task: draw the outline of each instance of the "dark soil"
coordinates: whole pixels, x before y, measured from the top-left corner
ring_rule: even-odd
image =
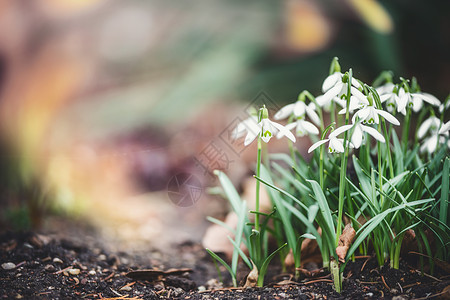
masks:
[[[278,270],[272,270],[273,276],[267,276],[266,286],[262,288],[223,288],[216,279],[218,275],[214,264],[200,245],[185,243],[168,250],[167,253],[156,251],[128,253],[126,248],[119,251],[106,250],[108,246],[88,236],[63,238],[42,234],[9,232],[0,235],[0,297],[7,299],[169,299],[412,299],[445,298],[450,296],[447,288],[450,283],[450,276],[436,266],[435,276],[421,275],[420,271],[402,261],[401,270],[394,270],[386,266],[379,269],[374,258],[360,257],[346,266],[344,288],[341,294],[334,292],[330,276],[327,272],[311,278],[304,278],[296,283],[289,274],[280,275]],[[140,273],[131,278],[129,272],[133,270],[155,270],[166,271],[170,268],[176,268],[168,273],[151,271]],[[224,282],[229,285],[229,279],[223,270]],[[10,262],[15,266],[10,269],[4,264]],[[413,260],[418,261],[418,257],[410,256]]]

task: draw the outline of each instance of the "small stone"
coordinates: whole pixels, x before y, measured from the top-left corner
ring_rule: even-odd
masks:
[[[125,286],[121,288],[120,287],[119,291],[124,291],[128,292],[132,290],[131,286]]]
[[[155,284],[154,287],[155,290],[159,291],[164,289],[164,286],[163,285],[158,283],[159,284]]]
[[[59,258],[55,257],[53,260],[54,263],[61,263],[62,265],[63,261]]]
[[[177,297],[184,293],[184,290],[181,288],[175,288],[173,291],[174,296]]]
[[[73,268],[68,270],[69,274],[74,275],[79,275],[80,273],[80,269]]]
[[[88,275],[92,275],[90,276],[96,275],[96,271],[94,270],[90,270],[88,273]]]
[[[198,287],[198,291],[201,292],[206,291],[206,287],[202,285]]]
[[[17,299],[21,299],[24,297],[22,295],[18,294],[17,294],[15,298]]]
[[[98,260],[103,261],[107,260],[107,259],[106,255],[102,254],[101,253],[98,257]]]
[[[63,274],[64,276],[68,277],[69,275],[70,274],[66,271],[64,271]]]
[[[1,265],[3,269],[8,270],[10,270],[16,268],[16,265],[15,264],[11,262],[6,262],[8,263],[4,263]]]
[[[286,293],[282,293],[284,292],[278,294],[278,295],[283,298],[286,298]]]
[[[56,270],[56,269],[53,265],[49,264],[48,264],[44,267],[45,271],[50,272],[55,272]]]
[[[34,248],[32,245],[26,242],[23,244],[24,246],[25,247],[32,249]]]
[[[391,299],[394,300],[406,300],[408,299],[402,296],[395,296]]]

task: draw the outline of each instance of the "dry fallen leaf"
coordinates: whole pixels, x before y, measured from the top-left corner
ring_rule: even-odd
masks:
[[[176,276],[177,275],[181,275],[187,272],[189,273],[194,271],[193,270],[188,268],[182,268],[180,269],[170,269],[166,271],[151,269],[141,270],[131,271],[126,274],[126,276],[132,279],[137,280],[147,280],[149,281],[160,280],[166,276],[172,275]]]
[[[345,226],[345,227],[339,239],[338,247],[336,249],[336,253],[338,256],[339,261],[343,263],[345,262],[345,257],[355,237],[356,233],[356,232],[353,228],[350,223]]]

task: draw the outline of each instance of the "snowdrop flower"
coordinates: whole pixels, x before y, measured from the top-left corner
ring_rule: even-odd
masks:
[[[450,129],[450,121],[447,122],[442,126],[438,132],[438,134],[447,135],[449,133]]]
[[[450,147],[450,140],[448,140],[444,137],[445,136],[439,136],[436,131],[433,134],[424,140],[420,148],[420,152],[422,153],[426,151],[430,154],[434,153],[436,149],[439,144],[445,144],[447,140],[447,146],[449,149]]]
[[[299,100],[295,103],[289,104],[281,108],[274,116],[274,120],[279,120],[284,119],[288,117],[292,114],[297,118],[301,117],[305,117],[305,112],[311,120],[316,124],[320,124],[320,119],[318,115],[315,110],[315,106],[313,102],[308,105],[306,105],[304,101]]]
[[[307,121],[302,118],[298,118],[296,122],[291,123],[285,126],[288,130],[292,130],[292,129],[296,128],[296,136],[300,137],[304,136],[309,133],[310,134],[318,135],[319,131],[316,126],[315,126],[310,122]],[[280,131],[277,135],[277,138],[281,138],[282,136]]]
[[[419,139],[423,138],[428,131],[431,131],[433,135],[436,135],[437,130],[440,126],[440,119],[433,115],[422,123],[417,132],[417,136]]]
[[[344,74],[340,72],[335,72],[327,77],[324,81],[322,87],[323,94],[320,99],[321,103],[330,103],[335,97],[339,98],[347,93],[348,83],[343,83],[343,78]],[[356,89],[361,88],[361,84],[354,78],[352,77],[351,85]],[[353,90],[352,93],[353,95]]]
[[[424,152],[433,153],[436,149],[439,144],[445,144],[447,140],[447,147],[450,148],[450,142],[447,138],[448,132],[450,129],[450,121],[446,123],[438,130],[441,124],[439,119],[435,116],[431,116],[431,117],[424,121],[418,130],[417,134],[418,138],[423,138],[428,131],[432,133],[425,139],[424,139],[420,148],[420,152]]]
[[[420,92],[421,93],[412,93],[411,96],[411,103],[413,111],[417,112],[421,109],[423,105],[423,101],[424,101],[434,106],[440,106],[441,102],[434,96],[428,93],[424,93]]]
[[[310,153],[323,144],[327,143],[328,141],[328,152],[331,153],[340,153],[344,152],[344,139],[340,139],[336,137],[339,134],[335,134],[335,132],[333,132],[329,135],[328,139],[321,140],[315,143],[308,149],[308,153]],[[347,141],[347,143],[350,148],[354,148],[353,144]]]
[[[251,131],[249,130],[245,139],[244,144],[246,146],[253,142],[258,135],[259,135],[264,142],[268,143],[274,135],[279,135],[280,137],[285,136],[291,140],[292,142],[296,142],[295,136],[284,126],[268,119],[268,112],[265,106],[260,110],[261,117],[261,121],[258,123],[255,131]]]
[[[393,112],[398,107],[398,103],[400,99],[396,92],[392,91],[389,93],[380,94],[380,99],[381,103],[385,103],[386,101],[386,107],[389,112]],[[405,109],[402,113],[406,115],[406,111]]]
[[[259,129],[258,124],[258,120],[257,116],[253,115],[251,116],[245,120],[239,123],[233,131],[231,135],[233,139],[238,139],[246,134],[247,130],[249,133],[250,131],[257,132]]]
[[[360,109],[369,104],[367,97],[358,90],[357,89],[352,87],[352,94],[350,98],[349,108],[349,112],[353,114],[354,110]],[[340,99],[335,101],[343,107],[344,108],[337,113],[341,114],[345,114],[346,113],[347,105],[347,101],[343,99]]]
[[[395,87],[395,83],[394,85],[392,82],[388,82],[383,85],[376,88],[377,93],[381,96],[382,95],[387,94],[391,94],[393,91]]]
[[[424,101],[430,104],[438,107],[441,103],[436,97],[430,94],[421,92],[415,93],[406,92],[402,86],[398,91],[398,95],[394,92],[380,96],[382,102],[387,101],[389,110],[389,106],[397,106],[397,111],[406,116],[406,107],[409,106],[413,109],[414,112],[418,112],[422,107]]]
[[[373,103],[371,104],[364,104],[363,107],[354,114],[352,119],[352,123],[355,123],[356,118],[358,117],[361,122],[365,124],[378,124],[379,122],[379,117],[381,116],[387,121],[395,125],[400,125],[399,121],[393,116],[389,113],[385,111],[377,109],[374,107]]]
[[[385,139],[384,136],[375,129],[371,127],[363,125],[359,122],[355,123],[357,124],[348,125],[344,125],[340,127],[333,131],[333,135],[337,136],[342,133],[349,130],[354,127],[354,130],[350,140],[351,140],[351,142],[355,148],[359,148],[363,142],[365,138],[364,134],[365,132],[369,134],[374,138],[383,143],[385,143]]]

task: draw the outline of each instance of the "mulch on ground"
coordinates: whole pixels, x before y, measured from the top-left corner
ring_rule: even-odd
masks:
[[[185,243],[172,248],[165,253],[154,251],[138,253],[128,253],[125,249],[115,252],[103,249],[102,243],[91,239],[87,242],[81,237],[68,239],[33,233],[6,232],[0,235],[0,298],[14,299],[398,299],[422,299],[450,297],[449,289],[450,275],[437,266],[435,275],[422,275],[420,271],[403,261],[400,270],[390,269],[387,265],[381,269],[377,267],[375,258],[361,257],[349,263],[344,274],[344,291],[340,295],[334,291],[329,273],[323,272],[310,278],[303,278],[297,282],[288,274],[280,274],[279,270],[272,270],[271,275],[266,277],[266,285],[261,288],[226,288],[230,281],[225,271],[222,272],[225,287],[217,280],[218,276],[215,265],[200,245]],[[409,258],[418,261],[417,255],[411,254]]]

